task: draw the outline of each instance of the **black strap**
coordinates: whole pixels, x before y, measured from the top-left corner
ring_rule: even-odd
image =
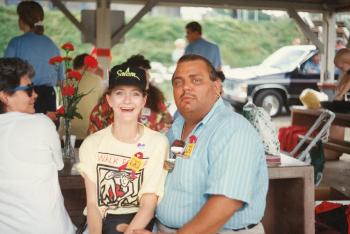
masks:
[[[236,229],[231,229],[234,231],[248,230],[253,228],[257,225],[259,224],[251,224],[247,226],[242,228]]]
[[[83,233],[87,227],[87,218],[88,217],[84,216],[83,222],[80,224],[76,231],[76,234],[83,234]]]

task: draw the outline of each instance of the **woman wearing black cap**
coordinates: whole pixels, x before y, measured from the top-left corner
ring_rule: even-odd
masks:
[[[91,135],[84,140],[79,152],[80,160],[79,169],[85,181],[87,197],[87,216],[89,233],[121,233],[116,230],[116,225],[123,223],[130,224],[125,233],[131,233],[133,229],[147,228],[152,231],[152,220],[157,202],[162,195],[166,172],[163,168],[163,163],[168,154],[168,142],[165,136],[138,123],[138,117],[146,102],[146,75],[144,70],[133,66],[128,66],[124,64],[113,67],[110,72],[108,93],[106,98],[114,113],[114,121],[112,125]]]

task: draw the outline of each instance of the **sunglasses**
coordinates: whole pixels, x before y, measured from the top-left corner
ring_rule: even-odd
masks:
[[[34,85],[32,84],[25,86],[18,86],[12,89],[8,89],[8,91],[12,92],[21,91],[25,91],[29,97],[32,97],[34,89]]]

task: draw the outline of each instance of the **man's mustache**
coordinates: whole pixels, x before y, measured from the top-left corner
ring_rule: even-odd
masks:
[[[183,92],[180,97],[180,99],[184,98],[185,97],[195,98],[196,96],[193,94],[189,92]]]

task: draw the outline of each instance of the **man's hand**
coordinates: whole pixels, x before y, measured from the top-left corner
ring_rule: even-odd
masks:
[[[131,234],[156,234],[154,233],[144,229],[139,229],[137,230],[133,230],[132,229]],[[116,226],[116,230],[119,232],[123,232],[124,233],[127,229],[129,225],[127,224],[120,224]],[[160,232],[155,233],[158,234],[165,234],[167,233]]]
[[[127,229],[129,225],[124,223],[123,224],[119,224],[116,226],[116,230],[119,232],[123,232],[124,233]]]
[[[132,234],[153,234],[153,233],[147,230],[143,229],[138,229],[140,230],[134,230],[133,229]],[[159,234],[163,234],[160,232],[156,233]]]

